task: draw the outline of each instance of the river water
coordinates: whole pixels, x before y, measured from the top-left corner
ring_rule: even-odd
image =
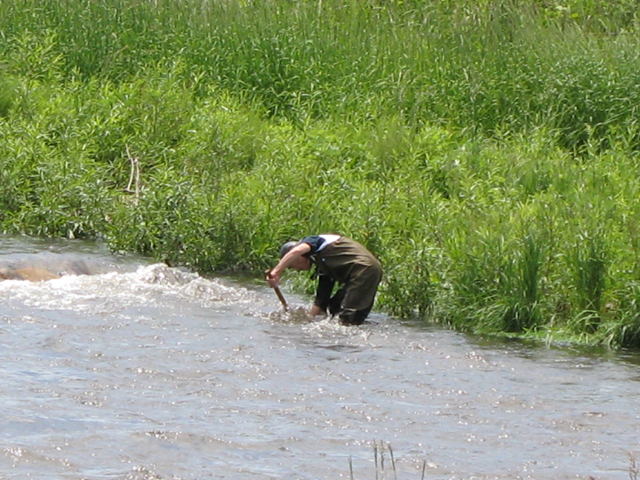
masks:
[[[640,355],[632,352],[608,353],[489,340],[373,314],[368,325],[345,328],[330,320],[307,322],[300,314],[284,314],[273,291],[260,283],[223,278],[207,278],[140,258],[113,256],[98,244],[77,241],[59,242],[0,236],[0,267],[14,268],[28,264],[69,273],[81,263],[84,274],[35,283],[16,280],[0,281],[0,479],[92,480],[301,479],[634,479],[640,459]],[[293,306],[302,307],[309,300],[284,291]]]

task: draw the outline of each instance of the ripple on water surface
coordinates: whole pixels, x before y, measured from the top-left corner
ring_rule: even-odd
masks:
[[[0,407],[3,413],[0,422],[0,479],[199,479],[206,478],[321,479],[350,478],[350,464],[356,479],[390,478],[407,479],[429,478],[440,479],[627,479],[632,473],[630,459],[639,453],[638,356],[633,352],[595,356],[566,348],[535,347],[468,336],[414,322],[401,322],[377,313],[362,327],[344,327],[330,319],[310,321],[301,309],[306,300],[284,291],[294,310],[285,314],[273,292],[264,285],[222,278],[209,278],[142,259],[111,256],[98,245],[79,242],[46,244],[13,239],[0,247],[0,266],[31,261],[50,268],[81,260],[92,275],[63,274],[61,278],[35,283],[13,280],[0,282]]]

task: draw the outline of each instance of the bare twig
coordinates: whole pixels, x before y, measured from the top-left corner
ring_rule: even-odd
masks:
[[[396,468],[395,461],[392,448],[390,443],[389,442],[388,447],[392,464],[392,468],[394,473],[394,476],[395,480],[397,480],[397,473]]]
[[[139,200],[140,194],[140,177],[139,158],[131,156],[128,144],[126,147],[126,152],[131,164],[131,168],[129,182],[126,189],[127,192],[135,194],[135,203],[137,204]],[[133,191],[131,190],[132,186],[135,187]]]
[[[637,465],[634,457],[632,453],[628,451],[629,459],[629,474],[630,480],[637,480],[638,478],[638,474],[640,473],[640,469]]]
[[[350,480],[354,480],[353,469],[352,458],[353,457],[349,456],[349,462],[350,476]]]
[[[383,440],[378,441],[374,439],[373,444],[375,472],[375,480],[385,480],[385,450],[388,449],[393,471],[394,480],[398,480],[397,470],[394,452],[390,443],[386,444]],[[427,461],[425,458],[422,462],[421,475],[421,480],[425,480]],[[349,459],[350,479],[353,480],[353,470],[352,459],[350,455]],[[630,480],[638,480],[638,478],[634,477]],[[634,470],[635,462],[631,470],[638,471]]]
[[[374,439],[374,458],[375,468],[376,480],[378,480],[378,452],[377,443]]]

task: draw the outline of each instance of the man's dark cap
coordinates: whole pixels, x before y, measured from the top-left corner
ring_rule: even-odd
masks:
[[[280,258],[283,258],[292,248],[296,246],[299,242],[293,241],[289,241],[282,245],[280,249]]]

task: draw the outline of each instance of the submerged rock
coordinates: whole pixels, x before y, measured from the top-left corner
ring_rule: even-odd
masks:
[[[28,266],[27,267],[19,268],[4,267],[0,268],[0,280],[25,280],[34,282],[38,281],[42,281],[60,278],[60,275],[43,268]]]

